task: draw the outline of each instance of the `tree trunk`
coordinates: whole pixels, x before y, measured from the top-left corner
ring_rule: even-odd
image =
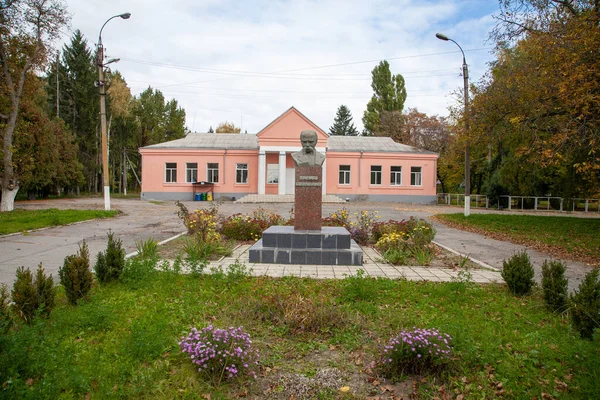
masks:
[[[11,190],[7,188],[3,188],[2,191],[2,199],[0,207],[0,212],[11,211],[15,210],[14,209],[14,200],[19,189],[19,187],[15,186],[13,190]]]

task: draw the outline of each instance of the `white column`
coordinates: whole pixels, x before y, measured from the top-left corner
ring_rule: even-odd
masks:
[[[327,159],[326,158],[322,165],[322,195],[326,195],[327,194],[326,185],[326,181],[327,171],[326,167],[327,163]]]
[[[266,155],[264,151],[265,150],[259,150],[259,154],[258,177],[258,194],[265,194],[266,182]]]
[[[280,195],[284,195],[286,191],[286,152],[284,151],[280,151],[279,154],[279,169],[278,190],[278,194]]]

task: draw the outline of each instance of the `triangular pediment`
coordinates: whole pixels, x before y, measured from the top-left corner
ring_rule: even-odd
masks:
[[[327,142],[328,135],[319,127],[294,107],[291,107],[260,131],[257,135],[260,146],[300,146],[300,133],[304,130],[313,130],[317,133],[318,139],[318,147],[325,146]]]

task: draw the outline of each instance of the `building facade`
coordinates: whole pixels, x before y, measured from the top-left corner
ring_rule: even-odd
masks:
[[[214,134],[192,133],[185,138],[144,147],[139,150],[142,157],[142,200],[193,200],[197,191],[209,187],[215,198],[238,199],[249,194],[294,194],[294,163],[290,153],[301,151],[300,132],[304,130],[314,130],[318,137],[317,150],[327,156],[323,165],[323,194],[333,195],[352,201],[385,201],[428,204],[436,202],[436,186],[437,154],[394,142],[390,137],[330,136],[295,108],[292,107],[256,134]]]

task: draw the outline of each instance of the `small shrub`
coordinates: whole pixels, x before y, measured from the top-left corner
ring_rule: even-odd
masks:
[[[512,293],[518,296],[523,296],[529,294],[534,284],[534,270],[529,258],[528,253],[524,250],[513,255],[508,261],[504,260],[503,263],[503,270],[501,273],[502,278],[504,279]]]
[[[432,225],[425,220],[419,219],[420,220],[415,220],[416,222],[414,227],[408,232],[415,246],[423,248],[431,243],[435,236],[436,232]]]
[[[329,215],[329,217],[323,218],[323,226],[333,226],[344,227],[349,228],[350,226],[349,212],[345,207],[338,210]]]
[[[113,232],[108,231],[108,240],[106,252],[99,252],[97,258],[94,270],[98,279],[101,283],[105,283],[119,279],[125,266],[125,252],[122,246],[122,241],[119,239],[115,240]]]
[[[420,375],[434,373],[442,369],[451,359],[453,350],[452,343],[452,338],[447,333],[441,333],[436,329],[424,329],[414,328],[411,330],[402,330],[399,335],[391,339],[389,343],[383,347],[378,365],[385,377],[398,377],[408,374],[418,374]]]
[[[565,310],[568,296],[568,281],[565,275],[566,268],[564,263],[557,261],[549,261],[545,260],[542,266],[542,286],[544,301],[549,310],[556,312],[560,312]]]
[[[37,295],[35,286],[33,282],[33,275],[28,267],[26,270],[23,266],[16,270],[16,277],[11,294],[15,309],[18,315],[28,323],[33,320],[37,307]]]
[[[393,265],[408,265],[411,257],[411,254],[404,250],[399,248],[388,248],[383,254],[382,252],[382,257],[388,262]]]
[[[182,352],[188,353],[193,363],[198,366],[198,370],[208,378],[216,387],[224,380],[229,380],[247,375],[256,378],[256,374],[251,367],[258,362],[258,352],[252,348],[252,342],[249,334],[245,333],[241,327],[224,329],[216,329],[211,325],[201,330],[194,329],[179,342]]]
[[[407,221],[405,220],[400,221],[392,220],[383,222],[374,222],[372,228],[372,232],[373,240],[376,244],[384,235],[393,233],[400,234],[406,234],[407,237],[406,230]]]
[[[382,235],[376,243],[375,247],[379,252],[384,253],[389,250],[394,249],[404,250],[406,247],[406,243],[409,237],[409,235],[403,232],[390,232]]]
[[[428,246],[414,246],[410,248],[411,253],[417,264],[417,265],[426,266],[430,264],[433,258],[434,254]]]
[[[351,238],[356,241],[359,245],[365,245],[368,243],[369,239],[369,233],[366,229],[358,227],[354,227],[350,229]]]
[[[600,327],[600,291],[599,270],[595,269],[586,274],[584,280],[580,285],[576,292],[570,296],[569,303],[570,313],[573,327],[579,332],[582,338],[593,339],[594,330]]]
[[[136,241],[137,257],[143,260],[158,260],[159,256],[158,251],[158,243],[154,239],[150,237],[145,241]]]
[[[279,214],[267,211],[260,206],[258,209],[253,211],[251,215],[235,214],[225,219],[221,224],[220,232],[227,237],[237,240],[251,240],[255,241],[261,238],[262,232],[271,226],[278,225],[284,225],[288,222]]]
[[[259,221],[247,215],[236,214],[229,217],[222,222],[220,232],[228,238],[236,240],[256,240],[260,239],[263,229]]]
[[[43,315],[48,316],[54,307],[55,303],[56,290],[52,276],[47,276],[44,274],[44,270],[41,263],[40,263],[37,270],[35,282],[37,306],[41,311]]]
[[[0,334],[6,333],[11,326],[12,322],[10,311],[10,295],[8,287],[6,284],[2,283],[0,286]]]
[[[93,276],[90,270],[89,253],[87,245],[84,240],[77,254],[68,256],[65,258],[63,266],[59,270],[60,283],[64,286],[66,295],[69,302],[74,305],[81,299],[87,296],[92,286]]]
[[[39,263],[34,281],[33,275],[28,268],[21,267],[17,269],[15,282],[13,286],[12,297],[17,314],[23,318],[29,324],[39,311],[42,315],[48,316],[53,308],[55,303],[55,295],[56,293],[52,277],[44,275],[44,270],[41,263]],[[3,292],[2,297],[2,308],[6,299]]]

